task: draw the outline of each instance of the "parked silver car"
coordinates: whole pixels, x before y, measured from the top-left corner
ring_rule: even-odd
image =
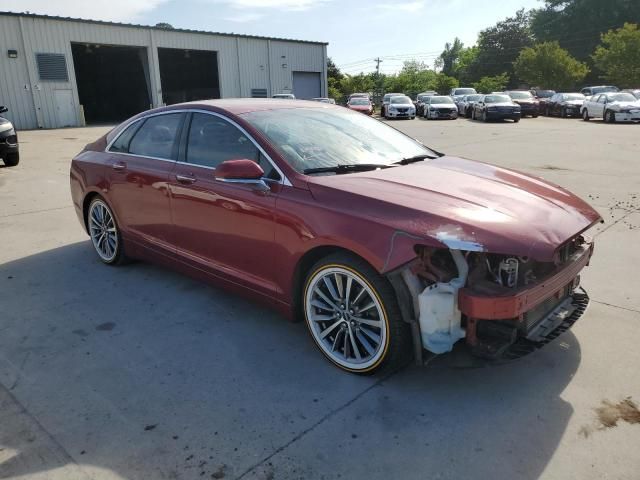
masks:
[[[456,119],[458,116],[458,110],[451,96],[433,96],[426,99],[424,107],[424,118],[431,119]]]
[[[459,116],[460,115],[470,119],[473,107],[477,101],[482,98],[482,94],[472,94],[470,95],[464,95],[457,103]]]

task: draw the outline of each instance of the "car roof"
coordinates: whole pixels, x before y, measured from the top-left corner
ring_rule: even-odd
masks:
[[[281,109],[306,108],[341,108],[326,103],[314,101],[288,99],[250,98],[235,98],[229,99],[202,100],[171,105],[170,107],[164,107],[165,109],[188,108],[192,109],[217,110],[223,110],[236,115],[257,111],[261,111]]]

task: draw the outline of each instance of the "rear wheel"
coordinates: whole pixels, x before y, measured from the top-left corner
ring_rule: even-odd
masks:
[[[567,118],[568,114],[567,116],[567,111],[566,107],[563,107],[561,111],[561,117],[563,118]]]
[[[91,201],[88,211],[87,218],[87,224],[90,237],[95,250],[102,262],[106,264],[113,265],[124,263],[126,259],[124,252],[122,239],[114,216],[109,207],[102,198],[97,197]]]
[[[587,109],[585,107],[582,112],[582,117],[584,121],[589,121],[590,119]]]
[[[7,167],[13,167],[18,165],[19,163],[19,153],[15,152],[15,153],[6,154],[8,155],[4,158],[4,162]]]
[[[306,323],[313,340],[324,355],[334,364],[345,371],[360,374],[370,374],[385,368],[396,369],[409,360],[411,353],[411,340],[407,324],[402,320],[394,291],[388,281],[360,258],[344,253],[335,253],[321,260],[312,268],[306,280],[303,301]]]

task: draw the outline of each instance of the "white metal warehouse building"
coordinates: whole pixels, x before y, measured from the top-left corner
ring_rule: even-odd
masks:
[[[327,97],[326,43],[144,26],[28,14],[0,12],[0,90],[0,104],[9,107],[7,117],[20,129],[51,128],[118,122],[151,107],[207,98],[266,97],[279,93],[293,93],[299,98]]]

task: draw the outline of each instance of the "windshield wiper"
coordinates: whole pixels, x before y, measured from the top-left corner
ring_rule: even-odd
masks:
[[[385,168],[389,168],[396,165],[374,164],[339,164],[333,166],[312,168],[308,168],[302,171],[305,174],[310,174],[332,172],[339,174],[345,173],[367,171]]]
[[[394,162],[393,164],[401,165],[405,165],[428,159],[435,159],[439,157],[433,155],[427,154],[421,154],[423,155],[418,155],[401,159],[401,160]]]

